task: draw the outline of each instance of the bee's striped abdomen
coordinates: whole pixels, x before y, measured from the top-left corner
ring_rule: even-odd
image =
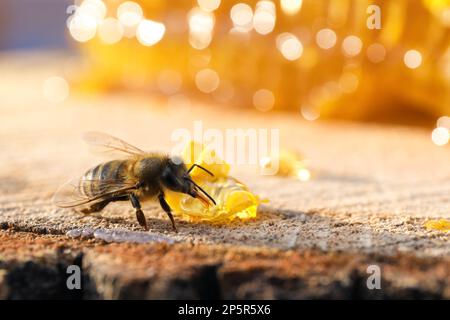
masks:
[[[105,192],[105,186],[107,186],[109,181],[119,181],[124,179],[124,171],[126,167],[126,160],[114,160],[104,163],[100,164],[90,169],[85,173],[80,182],[80,187],[81,191],[84,195],[88,197],[92,197],[96,196]]]

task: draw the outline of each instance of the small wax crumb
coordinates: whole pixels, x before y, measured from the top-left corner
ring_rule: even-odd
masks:
[[[441,219],[439,220],[432,220],[428,221],[425,223],[425,227],[430,230],[433,230],[450,232],[450,220]]]
[[[264,157],[260,159],[260,167],[264,170],[270,170],[274,168],[277,169],[275,174],[278,176],[289,177],[294,177],[301,181],[305,182],[311,180],[311,174],[310,170],[306,166],[304,157],[299,153],[295,151],[285,150],[281,150],[279,154],[271,156]]]

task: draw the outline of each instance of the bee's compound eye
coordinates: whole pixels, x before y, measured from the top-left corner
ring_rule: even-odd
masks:
[[[162,177],[163,181],[166,186],[171,189],[177,189],[178,183],[176,177],[170,169],[167,169],[163,171]]]

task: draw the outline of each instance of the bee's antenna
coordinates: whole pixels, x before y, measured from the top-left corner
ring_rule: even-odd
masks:
[[[194,163],[188,170],[187,173],[189,174],[195,166],[196,167],[197,167],[203,170],[213,177],[214,177],[214,174],[205,168],[200,165]]]
[[[212,201],[215,206],[216,204],[216,203],[214,199],[203,189],[197,184],[192,180],[190,179],[188,179],[190,182],[194,184],[196,188],[197,188]]]

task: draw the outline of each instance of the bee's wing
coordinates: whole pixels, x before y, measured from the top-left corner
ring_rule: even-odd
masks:
[[[55,205],[62,208],[83,207],[81,206],[89,205],[118,196],[128,195],[132,190],[136,189],[137,181],[128,181],[109,179],[99,179],[87,180],[82,177],[70,180],[61,186],[54,195],[52,200]],[[95,191],[92,195],[87,195],[85,190],[91,190],[92,187]]]
[[[108,155],[113,155],[118,153],[122,155],[141,155],[146,153],[142,150],[118,138],[112,136],[105,133],[97,132],[86,132],[83,136],[83,138],[90,147],[92,152],[99,154]]]

